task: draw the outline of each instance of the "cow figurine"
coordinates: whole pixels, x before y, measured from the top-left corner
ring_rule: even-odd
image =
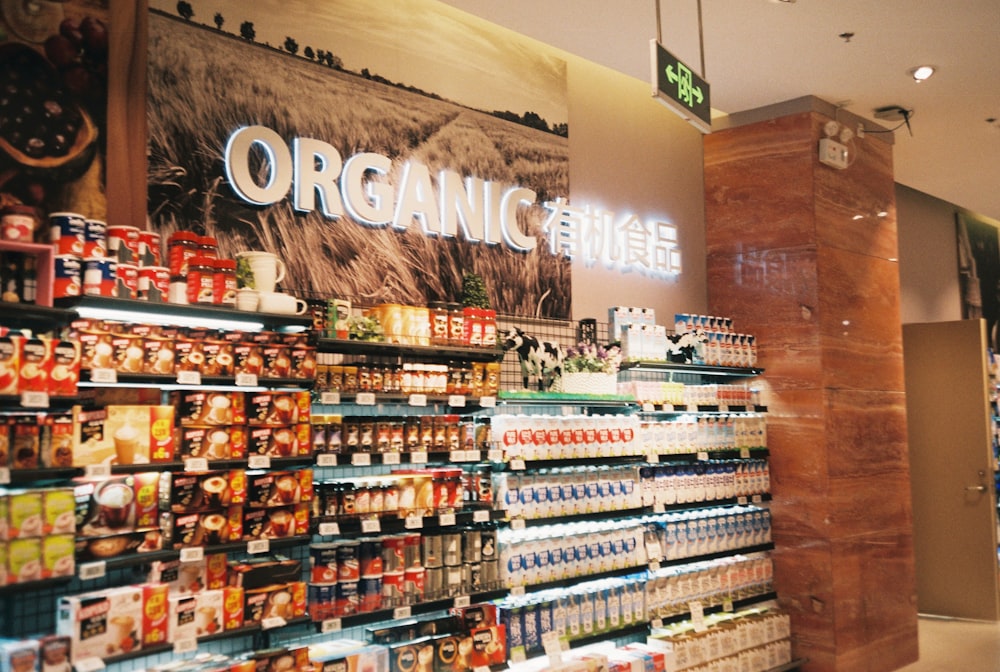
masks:
[[[702,330],[681,333],[667,336],[668,342],[667,357],[670,362],[679,363],[697,363],[704,360],[704,348],[709,339]]]
[[[537,378],[538,390],[543,391],[549,389],[556,378],[562,377],[562,364],[566,353],[558,342],[540,341],[534,337],[524,333],[521,329],[514,327],[505,333],[501,342],[504,351],[514,350],[518,355],[525,389],[529,389],[529,378],[533,375]]]

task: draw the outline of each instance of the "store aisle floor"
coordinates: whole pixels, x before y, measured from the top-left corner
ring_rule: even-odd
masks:
[[[896,672],[1000,672],[1000,623],[951,620],[929,617],[921,617],[918,624],[920,658],[918,662],[902,668]]]

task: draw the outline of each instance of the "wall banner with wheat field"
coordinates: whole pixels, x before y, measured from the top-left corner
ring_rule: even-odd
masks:
[[[148,185],[150,226],[166,239],[174,230],[192,230],[218,238],[221,255],[232,257],[244,249],[276,252],[289,267],[284,289],[304,296],[349,297],[359,303],[395,302],[414,304],[459,299],[463,275],[473,271],[484,278],[493,307],[504,313],[565,318],[570,317],[571,280],[569,259],[553,253],[544,231],[546,202],[564,202],[569,196],[566,62],[533,42],[432,0],[344,1],[317,3],[306,0],[150,0],[148,84]],[[419,227],[373,227],[352,219],[352,212],[329,218],[319,206],[307,211],[296,209],[293,196],[257,206],[242,198],[224,167],[227,142],[236,130],[249,126],[268,128],[290,145],[297,138],[322,139],[344,159],[358,155],[378,155],[389,159],[381,179],[394,194],[404,179],[404,166],[421,165],[432,175],[473,176],[506,191],[518,187],[538,197],[516,208],[517,229],[538,241],[528,252],[502,244],[471,244],[461,236],[424,236]],[[245,167],[262,186],[272,177],[269,158],[256,143]]]

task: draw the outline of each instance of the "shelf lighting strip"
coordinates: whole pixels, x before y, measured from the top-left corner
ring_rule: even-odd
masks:
[[[197,327],[212,329],[231,329],[235,328],[247,331],[262,331],[265,325],[261,321],[250,316],[244,317],[239,315],[223,318],[217,318],[170,312],[143,312],[124,309],[97,307],[81,305],[74,308],[79,315],[85,318],[142,324],[154,324],[164,326]]]

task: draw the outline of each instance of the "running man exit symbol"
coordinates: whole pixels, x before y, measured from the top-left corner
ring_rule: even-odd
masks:
[[[672,109],[679,115],[704,133],[709,133],[711,129],[710,85],[700,77],[679,59],[664,48],[654,39],[650,42],[653,79],[653,96]]]

